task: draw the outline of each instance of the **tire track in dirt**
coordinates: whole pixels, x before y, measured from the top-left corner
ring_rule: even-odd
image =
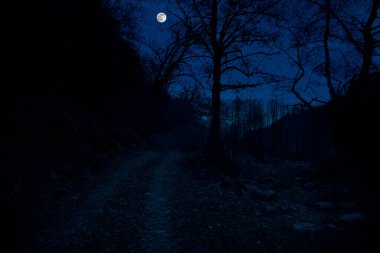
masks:
[[[111,223],[114,221],[112,217],[105,217],[110,212],[118,211],[125,212],[129,210],[109,210],[108,206],[110,202],[117,202],[121,199],[116,199],[115,196],[129,181],[134,180],[137,174],[143,174],[150,170],[149,168],[159,163],[161,159],[158,153],[154,152],[143,152],[129,155],[122,167],[115,172],[109,179],[96,190],[84,198],[81,205],[72,210],[66,211],[66,215],[60,218],[57,224],[52,224],[50,229],[43,231],[39,237],[40,244],[45,252],[84,252],[86,243],[81,241],[82,236],[100,228],[94,227],[94,221],[100,218],[107,220],[110,219]],[[97,243],[92,237],[91,244]],[[100,224],[108,227],[110,224]],[[111,224],[113,227],[118,224]],[[140,182],[143,184],[149,182]]]
[[[154,169],[152,182],[147,193],[147,201],[146,208],[147,214],[144,225],[144,232],[142,237],[143,249],[144,252],[154,253],[165,252],[172,252],[174,248],[170,226],[170,218],[171,208],[169,199],[175,178],[173,176],[178,168],[178,161],[179,157],[178,154],[173,152],[174,153],[163,153],[161,164]]]

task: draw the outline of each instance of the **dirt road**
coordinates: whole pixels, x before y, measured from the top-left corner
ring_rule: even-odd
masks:
[[[332,191],[304,176],[305,164],[286,163],[276,166],[277,172],[267,168],[255,168],[259,171],[264,170],[271,171],[253,179],[224,177],[210,178],[201,175],[197,155],[174,152],[163,152],[145,151],[132,154],[119,162],[119,167],[115,169],[91,190],[72,195],[64,204],[49,214],[49,225],[37,232],[34,238],[37,242],[28,252],[142,252],[146,253],[171,252],[325,252],[329,250],[336,252],[344,252],[361,247],[366,233],[357,233],[357,227],[340,223],[339,218],[343,213],[353,213],[363,210],[363,206],[359,206],[353,201],[329,200]],[[298,169],[300,175],[296,176]]]

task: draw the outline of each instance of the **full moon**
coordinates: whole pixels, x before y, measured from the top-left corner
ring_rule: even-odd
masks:
[[[161,12],[157,14],[157,21],[161,23],[165,22],[167,18],[166,14],[162,12]]]

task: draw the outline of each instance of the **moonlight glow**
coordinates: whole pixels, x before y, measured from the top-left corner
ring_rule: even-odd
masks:
[[[167,19],[167,17],[165,13],[161,12],[157,14],[157,21],[161,23],[164,23]]]

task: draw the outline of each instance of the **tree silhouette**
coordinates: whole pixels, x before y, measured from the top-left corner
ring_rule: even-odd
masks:
[[[310,0],[310,2],[318,6],[326,12],[328,12],[332,17],[336,19],[343,29],[346,36],[341,39],[353,45],[356,49],[362,56],[362,62],[359,77],[362,78],[366,78],[370,72],[373,62],[373,55],[375,51],[380,45],[380,41],[378,37],[380,33],[380,26],[376,25],[376,21],[379,17],[378,12],[380,4],[380,1],[376,0],[371,0],[371,5],[369,9],[369,14],[366,18],[366,20],[362,20],[362,18],[351,15],[344,14],[338,9],[332,9],[330,5],[323,6],[322,4],[314,0]]]
[[[252,45],[260,43],[269,43],[275,39],[276,34],[265,25],[266,20],[276,17],[277,7],[280,1],[220,1],[216,0],[208,1],[193,0],[187,3],[176,0],[177,6],[181,14],[172,13],[179,19],[179,24],[183,25],[194,39],[199,47],[197,53],[197,57],[203,57],[209,59],[212,64],[212,82],[211,123],[207,146],[210,151],[215,151],[220,147],[219,142],[221,122],[220,117],[220,110],[221,104],[220,97],[222,91],[234,89],[252,88],[265,84],[272,83],[277,81],[277,77],[254,68],[251,63],[252,57],[257,57],[273,55],[271,52],[262,50],[252,51]],[[236,72],[248,78],[255,77],[255,82],[240,83],[240,82],[224,83],[223,76],[227,75],[232,72]]]
[[[326,113],[331,129],[338,157],[348,161],[350,165],[364,163],[369,160],[369,154],[374,154],[369,145],[374,142],[375,132],[374,128],[375,122],[368,123],[374,112],[374,102],[376,91],[375,81],[379,74],[373,73],[376,69],[374,58],[378,51],[380,44],[379,40],[380,30],[378,23],[379,0],[361,1],[355,1],[307,0],[299,3],[310,7],[308,12],[299,15],[293,24],[285,24],[284,29],[290,32],[291,41],[290,49],[283,51],[294,64],[297,70],[290,88],[297,99],[306,107],[313,110],[318,108],[312,103],[317,101],[319,105],[324,102],[327,106],[315,111]],[[313,83],[306,81],[305,75],[311,69],[322,74],[326,81],[326,87],[330,94],[330,100],[321,102],[318,98],[308,98],[302,92],[298,85],[304,84],[304,89],[312,89]],[[345,69],[345,74],[339,76],[339,72],[343,69],[338,63],[347,61],[355,67]]]
[[[11,35],[6,38],[13,41],[9,48],[11,54],[8,65],[14,72],[10,78],[12,84],[6,85],[5,89],[17,96],[22,93],[29,97],[33,95],[43,97],[57,96],[71,100],[75,103],[88,109],[110,115],[127,108],[133,111],[132,107],[139,103],[146,89],[143,70],[136,52],[129,42],[125,41],[121,34],[121,23],[115,17],[119,5],[107,5],[109,1],[95,0],[97,1],[85,0],[79,2],[72,0],[56,0],[52,1],[42,0],[37,3],[22,0],[14,4],[9,10],[17,15],[20,22],[12,25]],[[131,19],[125,25],[133,23]]]
[[[331,99],[336,99],[334,98],[338,95],[334,88],[332,83],[331,76],[331,65],[330,60],[329,41],[330,35],[331,5],[331,0],[325,0],[325,24],[323,44],[325,59],[325,68],[326,84],[328,88]]]
[[[171,85],[181,80],[185,77],[192,78],[195,82],[199,82],[195,74],[193,73],[192,68],[188,61],[192,58],[191,49],[193,45],[193,38],[181,27],[177,27],[172,30],[171,38],[167,44],[160,48],[150,45],[150,49],[152,50],[154,56],[151,63],[152,79],[156,92],[164,91],[167,92]]]
[[[311,109],[313,102],[326,103],[329,101],[322,101],[317,98],[307,99],[300,91],[297,87],[304,78],[308,71],[312,70],[307,84],[309,91],[314,84],[310,82],[312,74],[320,74],[326,79],[326,87],[330,95],[330,101],[336,100],[340,96],[344,95],[347,91],[356,97],[362,93],[361,88],[355,88],[357,83],[363,83],[362,81],[349,83],[350,81],[357,73],[358,79],[365,80],[373,66],[373,57],[380,44],[378,37],[380,27],[374,25],[376,20],[379,4],[377,0],[373,1],[370,6],[367,6],[369,10],[369,15],[360,16],[364,13],[347,14],[350,10],[361,7],[358,3],[345,0],[340,1],[322,0],[306,0],[299,3],[304,8],[308,10],[304,13],[300,14],[297,13],[291,17],[294,22],[288,22],[281,26],[290,34],[291,41],[284,53],[287,55],[297,68],[297,72],[291,85],[291,90],[295,96],[302,104]],[[351,46],[350,48],[356,49],[362,59],[360,65],[356,64],[357,58],[353,61],[347,60],[356,54],[351,50],[341,50],[341,47],[346,45]],[[346,67],[341,66],[346,61]],[[361,71],[354,71],[359,68]]]

